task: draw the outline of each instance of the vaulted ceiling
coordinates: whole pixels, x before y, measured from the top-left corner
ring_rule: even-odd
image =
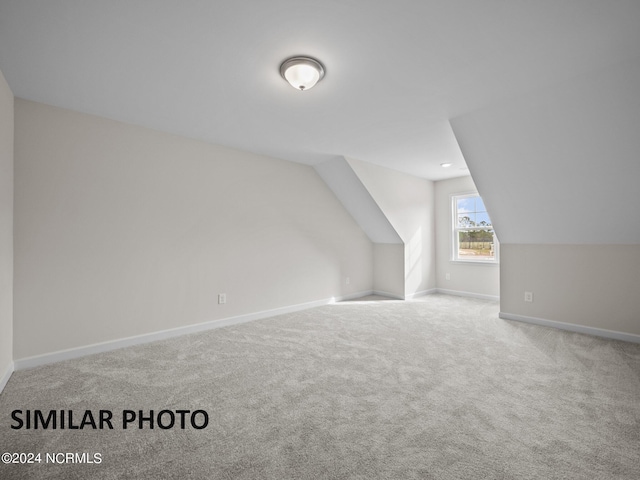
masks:
[[[466,128],[472,125],[459,119],[484,109],[638,58],[640,41],[640,3],[636,0],[450,0],[342,1],[264,0],[0,0],[0,67],[16,96],[289,160],[315,164],[340,155],[355,158],[434,180],[468,174],[451,120],[456,119],[467,140],[468,155],[483,156]],[[302,53],[317,57],[326,65],[326,78],[311,91],[297,92],[282,80],[277,69],[285,58]],[[453,162],[449,169],[440,168],[442,162]]]

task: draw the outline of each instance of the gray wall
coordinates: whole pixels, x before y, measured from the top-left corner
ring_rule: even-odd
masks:
[[[501,283],[501,309],[503,313],[520,315],[536,319],[543,319],[640,336],[640,245],[531,245],[510,244],[502,246]],[[524,291],[533,292],[533,303],[524,302]]]
[[[640,223],[637,209],[640,204],[640,94],[640,58],[614,65],[453,119],[452,124],[476,184],[491,214],[501,245],[501,309],[504,313],[636,334],[640,332],[640,305],[637,298],[638,276],[629,266],[637,266],[640,241]],[[534,303],[524,303],[524,290],[534,292]]]
[[[383,295],[394,298],[405,299],[405,244],[393,244],[373,243],[373,289],[376,294]]]
[[[229,317],[370,291],[372,287],[372,244],[312,167],[243,152],[100,118],[17,99],[15,103],[15,359],[19,359]],[[217,305],[217,293],[227,293],[227,304]]]
[[[1,71],[0,73],[0,390],[10,374],[13,363],[13,193],[14,187],[13,183],[14,157],[13,153],[14,131],[14,97]]]
[[[409,298],[430,291],[436,287],[435,274],[435,242],[434,231],[435,223],[433,182],[359,160],[347,158],[347,160],[360,180],[387,218],[404,243],[404,296]]]

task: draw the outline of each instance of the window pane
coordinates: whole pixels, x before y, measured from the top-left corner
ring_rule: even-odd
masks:
[[[458,227],[469,227],[474,226],[476,225],[475,220],[475,214],[464,213],[458,215]]]
[[[496,262],[498,245],[494,233],[491,220],[482,199],[479,195],[453,196],[453,211],[454,215],[453,255],[454,260]]]
[[[476,215],[476,225],[481,226],[492,226],[491,221],[487,212],[478,212]]]
[[[475,199],[478,197],[468,197],[464,198],[457,199],[457,210],[459,214],[467,212],[476,212],[475,205]]]
[[[458,232],[458,257],[462,259],[485,260],[493,260],[495,257],[495,250],[493,230],[472,230],[468,231],[462,231]]]

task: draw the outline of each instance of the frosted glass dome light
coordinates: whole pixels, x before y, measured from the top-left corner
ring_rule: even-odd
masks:
[[[287,59],[281,64],[280,71],[283,78],[296,89],[303,91],[311,88],[324,77],[325,71],[323,65],[318,61],[312,58],[299,56]]]

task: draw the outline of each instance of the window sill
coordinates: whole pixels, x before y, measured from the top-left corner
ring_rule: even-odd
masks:
[[[474,265],[495,266],[499,266],[499,261],[492,261],[472,260],[450,260],[450,263],[455,264]]]

